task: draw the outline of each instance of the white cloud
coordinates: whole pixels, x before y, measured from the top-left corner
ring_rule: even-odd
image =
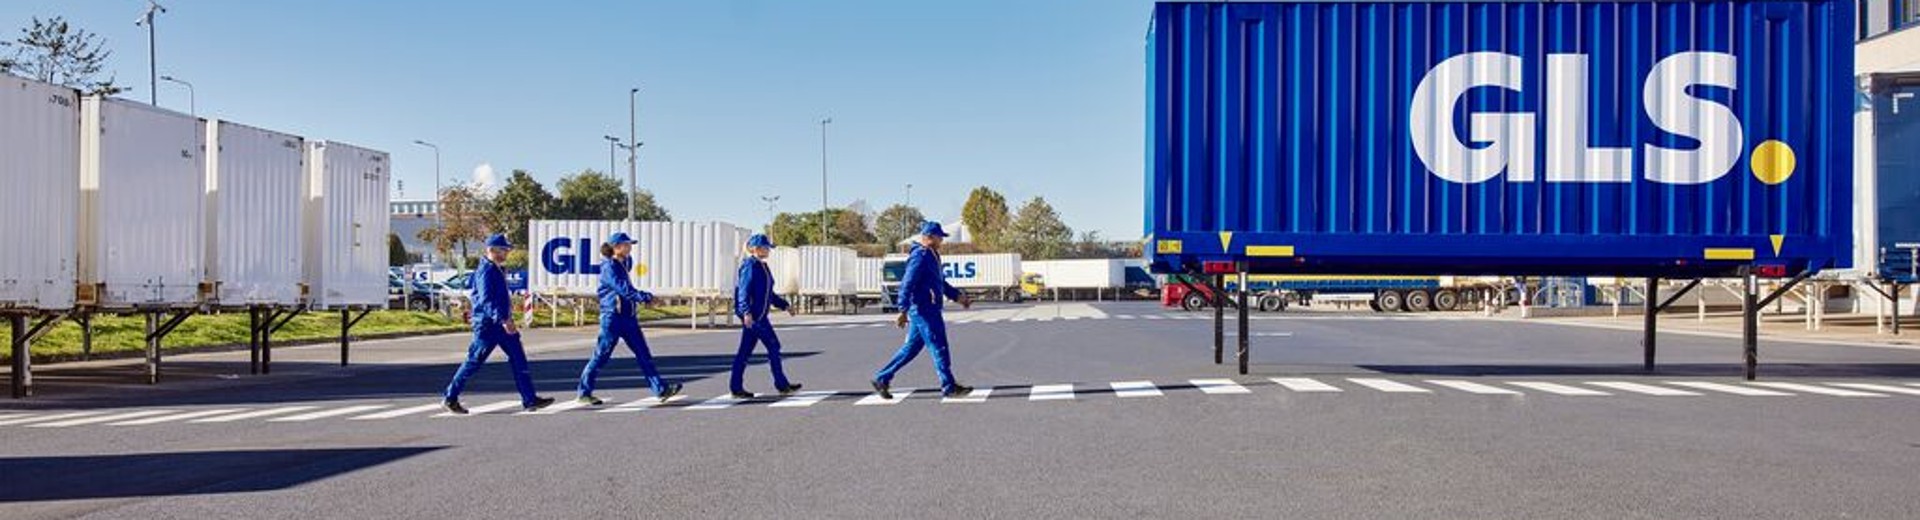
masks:
[[[483,191],[490,191],[497,188],[499,184],[497,176],[493,168],[490,163],[482,163],[474,168],[471,178],[471,185]]]

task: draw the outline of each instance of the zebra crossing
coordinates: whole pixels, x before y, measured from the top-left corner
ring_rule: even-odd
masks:
[[[1261,379],[1200,378],[1168,383],[1145,380],[1116,381],[1108,383],[1053,383],[979,388],[967,395],[942,396],[934,389],[897,388],[890,399],[862,391],[805,391],[786,396],[688,398],[680,394],[664,402],[649,397],[595,407],[568,401],[534,412],[521,411],[518,398],[471,405],[469,416],[447,414],[437,403],[399,402],[234,406],[195,410],[171,408],[77,410],[0,413],[0,431],[17,428],[43,430],[83,427],[117,428],[173,424],[193,427],[237,423],[296,424],[327,420],[376,421],[419,418],[457,420],[493,416],[548,416],[592,412],[602,414],[680,411],[697,413],[758,408],[773,410],[812,409],[832,402],[866,408],[908,405],[981,404],[991,402],[1063,402],[1108,398],[1131,401],[1197,396],[1257,396],[1261,394],[1338,395],[1368,393],[1410,396],[1462,396],[1466,398],[1525,398],[1536,396],[1577,400],[1628,397],[1665,398],[1822,398],[1867,399],[1920,397],[1920,383],[1859,382],[1576,381],[1428,379],[1371,377],[1319,378],[1277,377]]]

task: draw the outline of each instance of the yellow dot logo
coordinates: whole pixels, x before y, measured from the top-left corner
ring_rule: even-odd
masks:
[[[647,268],[645,264],[636,262],[632,270],[633,277],[644,277],[647,272]]]
[[[1777,185],[1786,181],[1792,176],[1796,167],[1796,159],[1793,149],[1785,143],[1777,140],[1767,140],[1755,148],[1750,157],[1750,168],[1755,178],[1768,185]]]

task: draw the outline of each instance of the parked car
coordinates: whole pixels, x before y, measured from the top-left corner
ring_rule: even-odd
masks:
[[[389,308],[422,311],[432,310],[439,299],[438,291],[422,282],[407,282],[398,275],[389,275]]]

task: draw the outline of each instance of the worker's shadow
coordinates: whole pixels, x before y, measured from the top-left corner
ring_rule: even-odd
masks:
[[[443,449],[439,447],[373,447],[329,449],[281,449],[20,457],[0,457],[0,475],[34,477],[13,479],[7,486],[0,486],[0,504],[62,500],[199,495],[268,491],[285,489]]]

